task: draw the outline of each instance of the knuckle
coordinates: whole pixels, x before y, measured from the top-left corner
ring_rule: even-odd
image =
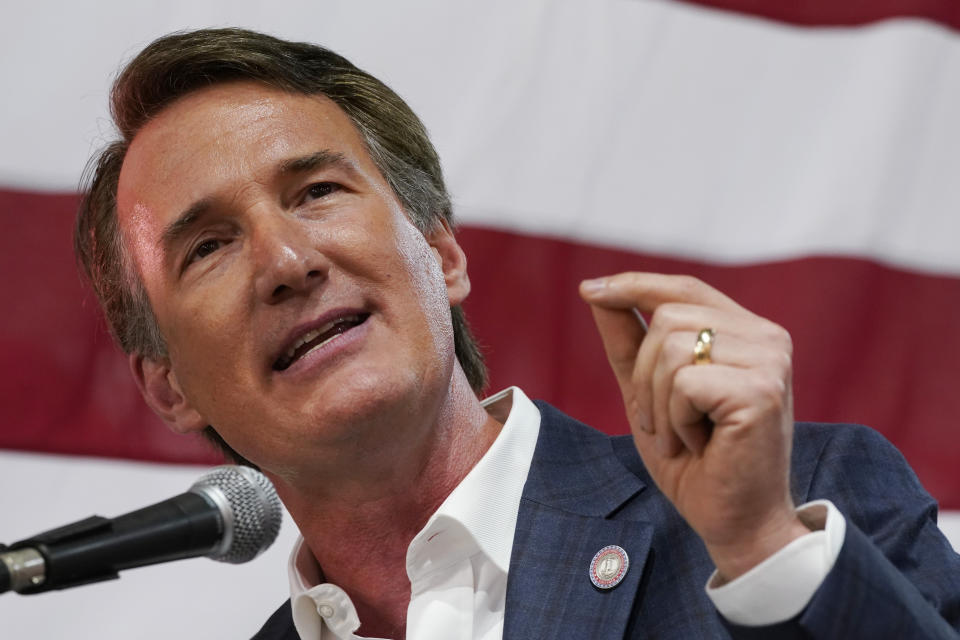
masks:
[[[793,351],[793,342],[791,334],[785,329],[781,328],[781,336],[782,344],[784,352],[788,357],[792,357]]]
[[[665,303],[658,306],[654,311],[651,317],[651,326],[655,325],[662,330],[669,330],[680,326],[682,318],[681,305],[674,303]]]
[[[650,375],[646,367],[635,367],[631,373],[630,382],[631,388],[634,389],[639,397],[643,397],[647,392],[650,382]]]
[[[789,380],[792,374],[793,342],[790,334],[784,327],[765,319],[760,328],[763,338],[763,356],[760,362],[761,366],[773,372],[779,380]]]
[[[617,274],[615,277],[620,280],[626,285],[633,289],[640,288],[644,285],[643,273],[635,271],[628,271]]]
[[[783,380],[789,379],[792,374],[792,358],[790,353],[779,349],[772,349],[765,352],[762,358],[757,361],[757,367],[769,372],[778,379]]]
[[[647,402],[642,394],[636,393],[627,397],[626,407],[629,415],[640,422],[645,425],[649,423],[649,412],[647,406]]]
[[[669,312],[667,308],[670,305],[663,304],[655,308],[651,315],[650,326],[658,329],[662,328],[666,328],[669,323]]]
[[[768,410],[779,412],[785,405],[785,399],[787,387],[783,379],[779,376],[772,373],[760,372],[753,376],[752,385],[752,390],[760,405]]]
[[[673,386],[675,390],[683,393],[687,393],[695,382],[694,377],[697,372],[691,367],[680,367],[674,372],[673,379]]]
[[[678,275],[676,281],[676,285],[679,291],[686,297],[692,296],[704,288],[705,284],[699,279],[689,275]]]
[[[783,327],[775,323],[771,323],[771,329],[772,337],[781,347],[787,354],[792,354],[793,348],[793,342],[790,333]]]
[[[792,377],[792,361],[791,356],[787,353],[783,353],[779,366],[775,369],[778,379],[785,383],[788,387]]]
[[[668,360],[673,361],[680,359],[688,359],[691,357],[693,345],[688,343],[687,336],[681,333],[675,332],[671,332],[665,338],[663,342],[664,346],[664,351]]]
[[[792,337],[788,330],[776,323],[772,321],[764,319],[762,327],[762,332],[766,339],[789,357],[792,357],[793,351],[793,342]]]

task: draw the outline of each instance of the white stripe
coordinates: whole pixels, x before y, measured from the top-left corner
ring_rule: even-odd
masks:
[[[960,552],[960,511],[944,511],[939,514],[938,524],[940,529],[951,543],[955,551]]]
[[[239,24],[326,43],[382,76],[410,101],[434,134],[465,222],[557,235],[633,249],[726,261],[769,260],[811,253],[859,254],[906,267],[960,274],[960,254],[954,247],[960,232],[960,120],[960,36],[931,22],[900,19],[860,28],[802,29],[671,2],[609,1],[442,3],[425,1],[406,3],[294,2],[266,16],[257,2],[189,3],[135,11],[119,0],[109,0],[94,16],[79,5],[65,4],[52,13],[21,2],[0,25],[0,77],[4,77],[5,98],[0,104],[0,184],[57,189],[73,189],[88,153],[108,136],[104,92],[117,63],[155,35],[188,25]],[[109,28],[102,27],[101,15],[111,15]]]
[[[4,622],[4,638],[97,638],[101,640],[187,638],[249,638],[288,596],[284,561],[296,538],[296,528],[286,513],[278,541],[264,554],[246,565],[230,565],[200,558],[124,571],[118,580],[29,596],[10,593],[0,596],[0,614]],[[184,492],[205,471],[199,467],[137,463],[0,451],[0,511],[3,515],[0,539],[7,544],[92,515],[113,517]]]
[[[241,638],[251,636],[287,596],[286,557],[296,538],[296,529],[287,515],[278,540],[264,555],[245,565],[226,565],[201,558],[125,571],[119,580],[30,596],[9,593],[0,596],[0,609],[6,638],[96,638],[100,640],[165,640],[169,638]],[[0,451],[0,513],[4,514],[0,541],[9,543],[94,514],[113,517],[185,491],[204,470],[197,467],[139,463]],[[940,527],[960,552],[960,511],[941,513]]]
[[[461,213],[469,221],[673,255],[736,262],[777,259],[810,253],[856,254],[911,267],[960,273],[960,256],[953,239],[960,236],[960,184],[955,175],[960,163],[960,39],[953,32],[919,21],[899,20],[865,28],[804,30],[676,5],[644,5],[642,11],[556,12],[558,31],[535,43],[533,52],[509,51],[494,57],[473,87],[461,87],[452,113],[469,112],[472,135],[445,149]],[[485,94],[505,104],[483,103]]]

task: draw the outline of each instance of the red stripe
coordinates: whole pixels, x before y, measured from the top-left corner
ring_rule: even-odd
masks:
[[[74,263],[71,240],[72,225],[77,203],[77,196],[43,195],[0,190],[0,299],[6,301],[6,312],[0,315],[0,406],[3,410],[0,447],[38,451],[164,461],[211,462],[219,460],[202,444],[178,436],[166,429],[141,401],[124,358],[104,331],[93,296],[82,283]]]
[[[732,12],[746,14],[805,27],[836,26],[856,26],[887,19],[904,17],[927,19],[955,29],[960,29],[960,5],[954,0],[806,0],[799,2],[792,0],[678,0],[690,4],[695,4]]]
[[[607,432],[627,432],[622,406],[589,313],[576,294],[577,282],[585,277],[633,269],[695,274],[722,289],[749,308],[786,326],[794,336],[798,418],[864,422],[878,428],[903,451],[926,485],[946,508],[960,508],[960,488],[954,468],[960,454],[956,436],[954,400],[960,372],[960,279],[909,273],[857,259],[814,258],[742,267],[720,267],[470,227],[459,236],[469,258],[474,290],[465,307],[487,352],[495,389],[514,383]],[[0,295],[8,304],[0,322],[0,406],[4,407],[0,446],[6,448],[179,462],[215,462],[205,445],[169,433],[143,406],[123,359],[104,332],[91,296],[82,286],[71,257],[70,234],[76,198],[0,191]]]
[[[960,486],[955,469],[960,456],[955,405],[960,368],[960,279],[909,273],[862,260],[824,257],[738,267],[709,265],[488,230],[470,229],[461,232],[461,241],[467,253],[474,290],[465,307],[479,337],[485,346],[495,389],[511,384],[521,385],[531,396],[547,399],[569,413],[611,433],[627,433],[622,404],[589,312],[577,296],[577,284],[583,278],[629,270],[694,274],[722,290],[748,308],[781,324],[791,332],[795,346],[796,417],[807,420],[861,422],[877,428],[904,453],[927,487],[945,508],[960,508]]]

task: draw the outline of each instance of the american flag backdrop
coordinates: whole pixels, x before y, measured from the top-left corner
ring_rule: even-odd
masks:
[[[474,288],[466,307],[492,370],[491,392],[512,383],[607,432],[626,433],[622,405],[587,308],[577,299],[576,284],[583,278],[630,269],[694,274],[789,329],[794,339],[797,419],[868,423],[900,448],[943,510],[942,527],[960,548],[960,184],[960,7],[951,0],[765,0],[589,0],[453,2],[228,1],[143,4],[108,0],[95,4],[42,1],[5,6],[0,24],[0,386],[0,542],[9,542],[95,513],[111,517],[183,491],[218,457],[202,444],[171,433],[147,410],[74,265],[70,237],[80,175],[87,158],[113,136],[106,110],[108,86],[119,64],[162,33],[185,28],[236,25],[323,44],[345,55],[395,88],[424,120],[444,161]],[[4,638],[232,638],[249,636],[286,595],[285,559],[295,532],[288,518],[281,539],[267,555],[242,568],[195,560],[129,572],[120,581],[38,596],[0,595]]]

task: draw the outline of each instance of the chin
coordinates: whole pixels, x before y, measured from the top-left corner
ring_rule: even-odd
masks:
[[[412,417],[421,418],[430,411],[425,404],[439,401],[440,394],[446,391],[447,383],[437,380],[437,376],[423,375],[411,369],[403,370],[370,369],[360,372],[353,372],[346,384],[338,386],[333,395],[325,394],[323,398],[319,399],[311,412],[325,426],[322,430],[328,437],[336,433],[336,438],[357,438],[366,430],[393,430]]]

